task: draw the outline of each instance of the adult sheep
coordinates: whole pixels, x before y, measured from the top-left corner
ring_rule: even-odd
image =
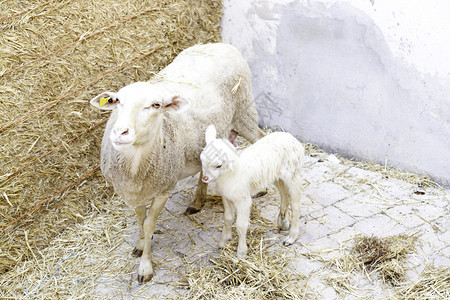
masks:
[[[183,51],[165,68],[149,82],[137,82],[124,87],[117,92],[103,92],[91,100],[91,105],[104,110],[113,110],[104,133],[101,152],[101,171],[127,205],[135,210],[140,224],[140,238],[132,254],[136,256],[142,256],[138,270],[138,283],[148,282],[153,276],[151,256],[151,241],[157,218],[174,188],[178,180],[195,174],[201,171],[200,153],[205,145],[204,133],[208,124],[214,124],[220,136],[232,139],[239,133],[252,143],[265,135],[257,126],[257,115],[252,95],[250,73],[248,66],[238,51],[231,45],[217,43],[194,46]],[[186,212],[191,213],[199,211],[205,199],[207,185],[200,180],[192,203]]]

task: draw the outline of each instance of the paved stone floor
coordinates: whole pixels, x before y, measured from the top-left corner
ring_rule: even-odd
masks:
[[[294,274],[301,274],[307,281],[308,296],[317,299],[387,299],[396,296],[393,288],[385,284],[376,276],[368,276],[361,272],[350,275],[351,288],[349,292],[332,285],[334,272],[328,263],[339,257],[351,247],[354,237],[360,234],[382,238],[402,234],[414,234],[418,236],[418,242],[415,251],[409,255],[406,264],[408,268],[406,280],[415,281],[426,266],[442,267],[450,265],[450,234],[448,230],[450,191],[437,187],[418,188],[416,184],[409,183],[398,179],[386,178],[380,173],[359,168],[343,163],[333,155],[320,154],[314,157],[307,156],[305,166],[305,186],[302,204],[301,235],[296,243],[290,247],[280,245],[284,234],[278,232],[275,221],[278,213],[278,195],[275,189],[269,189],[267,195],[253,200],[261,218],[272,221],[273,226],[267,232],[267,240],[279,241],[271,250],[286,253],[290,260],[289,267]],[[170,199],[160,217],[153,242],[153,253],[156,273],[152,283],[139,287],[133,281],[131,290],[115,289],[109,285],[97,286],[98,294],[125,298],[168,297],[183,298],[187,290],[179,284],[183,279],[186,261],[196,264],[208,264],[208,259],[218,253],[217,243],[222,227],[222,206],[220,200],[208,201],[201,212],[189,218],[183,214],[189,198],[195,179],[189,179],[180,184],[178,191]],[[128,255],[137,239],[137,228],[135,217],[128,218],[129,233],[125,238],[126,242],[118,251],[124,251],[124,256]],[[253,222],[250,227],[250,231],[257,227],[257,223]],[[209,193],[214,195],[214,187],[211,185]],[[131,277],[127,274],[123,279],[125,283]]]

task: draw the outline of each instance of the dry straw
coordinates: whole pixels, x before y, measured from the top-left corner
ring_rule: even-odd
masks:
[[[449,266],[437,268],[429,264],[420,275],[417,281],[412,283],[408,282],[403,283],[399,286],[399,290],[397,294],[399,299],[417,300],[426,299],[450,299],[450,268]]]
[[[293,272],[287,267],[290,260],[285,250],[274,246],[279,244],[279,240],[270,237],[270,231],[274,223],[262,217],[255,203],[252,208],[250,229],[247,237],[248,253],[245,259],[240,259],[236,257],[237,241],[236,231],[232,235],[236,238],[225,248],[221,250],[217,256],[212,255],[206,265],[200,266],[196,264],[187,264],[186,277],[188,282],[189,292],[188,297],[196,299],[311,299],[305,276],[297,272]]]
[[[388,287],[392,289],[391,299],[409,299],[413,300],[426,299],[448,299],[450,296],[450,267],[444,267],[437,268],[431,265],[427,265],[416,281],[412,281],[406,276],[408,268],[407,263],[411,254],[415,253],[419,237],[415,234],[402,234],[395,236],[380,238],[373,236],[358,235],[353,240],[353,244],[348,251],[344,251],[340,257],[327,262],[327,265],[331,267],[333,271],[327,276],[328,281],[334,288],[339,293],[343,295],[350,294],[359,297],[365,298],[358,286],[358,280],[355,280],[355,275],[360,274],[367,278],[371,281],[378,278]]]
[[[379,238],[374,236],[366,236],[360,235],[355,238],[355,245],[353,246],[352,253],[355,257],[356,261],[360,262],[362,267],[366,268],[368,272],[378,272],[384,282],[394,285],[397,285],[404,280],[405,272],[406,270],[403,264],[408,254],[415,252],[415,246],[417,239],[416,235],[403,234],[396,236],[383,238]]]

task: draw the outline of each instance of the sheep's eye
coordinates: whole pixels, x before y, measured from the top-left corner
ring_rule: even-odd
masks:
[[[222,167],[222,164],[218,165],[215,167],[218,169]]]
[[[159,103],[156,103],[152,104],[153,109],[154,108],[158,108],[157,109],[161,107],[161,104]]]

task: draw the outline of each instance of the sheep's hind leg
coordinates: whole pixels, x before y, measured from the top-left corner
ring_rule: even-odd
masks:
[[[236,227],[239,238],[237,252],[237,258],[244,258],[247,254],[248,248],[246,242],[246,236],[249,224],[250,213],[251,211],[252,201],[250,195],[244,199],[235,202],[236,214],[237,214],[236,219]]]
[[[290,228],[289,211],[289,202],[290,195],[288,190],[286,186],[282,180],[278,180],[275,184],[280,193],[281,202],[280,205],[280,210],[277,221],[278,227],[282,230],[287,230]]]
[[[253,97],[250,85],[250,82],[247,82],[246,88],[242,89],[242,93],[241,95],[242,99],[240,108],[236,112],[233,121],[233,129],[238,132],[241,136],[245,137],[249,142],[254,143],[266,135],[258,126],[258,115],[255,107],[255,103]]]
[[[207,184],[205,183],[201,180],[203,176],[202,172],[200,172],[199,180],[198,183],[196,191],[193,199],[190,204],[188,208],[186,209],[185,214],[188,215],[194,214],[200,211],[202,207],[205,202],[207,194]]]
[[[291,223],[289,234],[283,241],[283,245],[290,245],[295,242],[299,235],[299,229],[301,206],[300,208],[301,203],[302,191],[302,185],[300,180],[296,181],[292,181],[294,182],[288,187],[290,199],[290,204],[292,212]]]
[[[257,125],[257,123],[253,124],[253,126],[249,124],[240,123],[236,128],[237,132],[246,139],[253,144],[254,143],[265,136],[265,134]]]
[[[140,263],[138,269],[138,283],[142,284],[151,280],[153,276],[153,271],[151,253],[151,241],[155,228],[157,219],[168,198],[168,195],[165,195],[154,198],[151,205],[148,209],[148,214],[145,220],[143,225],[144,233],[144,246],[142,255]]]
[[[144,247],[144,233],[143,226],[146,216],[147,209],[145,205],[139,207],[135,209],[136,214],[138,218],[140,231],[139,234],[139,240],[132,253],[133,256],[138,257],[142,256],[143,251]]]

